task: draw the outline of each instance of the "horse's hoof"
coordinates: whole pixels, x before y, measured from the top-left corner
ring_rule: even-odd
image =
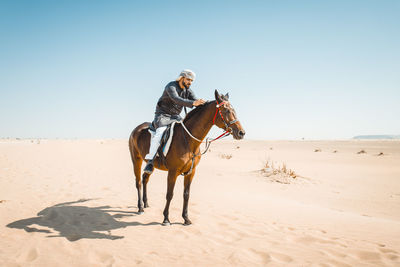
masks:
[[[192,224],[193,223],[189,220],[187,221],[185,221],[184,226],[187,226]]]
[[[172,224],[169,222],[164,222],[163,221],[162,226],[169,226]]]
[[[144,211],[138,211],[138,215],[140,215],[144,214]]]
[[[145,203],[144,208],[148,208],[149,206],[150,205],[146,204]]]

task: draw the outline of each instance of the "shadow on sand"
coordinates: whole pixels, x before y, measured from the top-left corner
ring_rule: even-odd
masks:
[[[96,239],[108,239],[113,240],[123,238],[123,236],[112,235],[110,231],[115,229],[124,228],[128,226],[136,226],[161,225],[155,222],[146,224],[135,222],[127,222],[117,221],[116,218],[120,218],[137,215],[137,212],[128,211],[124,211],[108,206],[93,207],[79,206],[71,206],[74,204],[85,202],[91,199],[82,199],[77,201],[62,203],[46,208],[38,213],[38,217],[34,217],[13,222],[7,225],[7,227],[21,229],[23,229],[28,232],[36,232],[49,233],[48,237],[64,237],[71,241],[75,241],[83,238]],[[37,226],[45,227],[48,229],[38,229]],[[55,231],[59,233],[54,233]]]

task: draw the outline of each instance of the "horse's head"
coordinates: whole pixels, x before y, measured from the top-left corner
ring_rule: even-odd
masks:
[[[229,94],[224,95],[220,95],[216,89],[215,92],[215,99],[217,103],[217,111],[216,117],[214,122],[216,126],[225,130],[232,134],[235,139],[239,140],[244,138],[245,132],[241,124],[237,118],[236,113],[229,101]]]

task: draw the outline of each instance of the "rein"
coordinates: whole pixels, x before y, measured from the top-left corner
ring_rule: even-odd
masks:
[[[193,136],[190,132],[186,127],[183,122],[184,121],[179,121],[176,123],[180,123],[184,129],[189,135],[191,137],[197,141],[201,143],[203,143],[201,140]]]

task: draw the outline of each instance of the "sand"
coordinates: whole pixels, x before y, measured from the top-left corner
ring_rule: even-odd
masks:
[[[170,210],[171,226],[161,226],[166,190],[166,172],[155,171],[149,182],[149,206],[141,216],[137,214],[137,196],[133,172],[126,140],[24,140],[2,139],[0,145],[0,266],[276,266],[400,266],[400,141],[239,141],[227,140],[214,143],[199,165],[191,189],[189,216],[194,225],[182,226],[183,185],[181,176],[178,180]],[[285,175],[282,170],[283,164],[292,171],[292,176]],[[267,161],[271,164],[269,169],[264,168]]]

